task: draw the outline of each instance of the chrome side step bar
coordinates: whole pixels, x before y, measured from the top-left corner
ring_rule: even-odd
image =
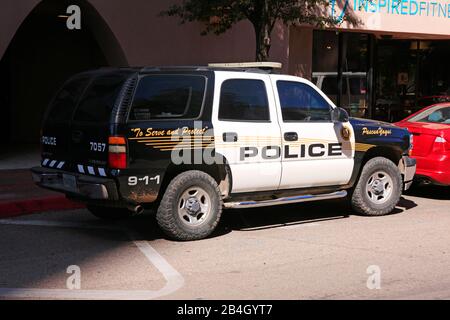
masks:
[[[268,206],[288,204],[320,200],[334,199],[338,198],[342,198],[347,196],[347,191],[342,190],[336,192],[324,194],[312,195],[305,195],[286,197],[268,200],[258,201],[227,202],[224,203],[225,208],[235,209],[242,208],[251,208]]]

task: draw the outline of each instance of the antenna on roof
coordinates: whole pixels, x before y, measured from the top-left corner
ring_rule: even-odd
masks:
[[[265,70],[281,69],[282,68],[282,64],[277,62],[242,62],[240,63],[209,63],[208,65],[209,67],[228,68],[255,68]]]

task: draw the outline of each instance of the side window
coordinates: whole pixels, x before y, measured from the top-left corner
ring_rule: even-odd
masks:
[[[233,79],[224,81],[221,87],[221,92],[219,110],[219,120],[244,121],[270,121],[269,107],[266,89],[264,82],[262,80],[240,79]]]
[[[204,99],[206,84],[206,79],[204,76],[190,75],[150,75],[142,78],[139,83],[134,98],[130,113],[129,120],[172,119],[170,118],[181,119],[188,119],[197,118],[200,114]]]
[[[331,121],[331,107],[328,103],[315,89],[308,85],[300,82],[284,81],[277,81],[277,85],[281,107],[282,113],[283,121]]]

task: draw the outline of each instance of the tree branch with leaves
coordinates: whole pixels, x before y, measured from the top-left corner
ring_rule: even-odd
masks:
[[[341,21],[337,21],[337,19],[330,16],[327,11],[330,4],[329,0],[213,0],[182,0],[180,4],[174,4],[160,14],[164,16],[175,16],[179,18],[181,24],[194,21],[204,23],[204,28],[201,35],[212,34],[219,35],[227,31],[235,24],[241,21],[248,20],[253,25],[256,41],[256,61],[268,61],[271,44],[272,32],[277,22],[281,22],[285,25],[301,25],[305,24],[320,28],[336,26],[345,21],[355,24],[359,23],[351,13],[346,13]]]

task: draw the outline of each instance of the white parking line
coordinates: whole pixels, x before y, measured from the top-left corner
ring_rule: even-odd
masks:
[[[303,222],[301,223],[296,223],[276,224],[268,225],[253,227],[248,227],[240,229],[240,231],[260,231],[269,229],[284,230],[297,229],[301,228],[314,227],[320,226],[320,223],[316,222]]]
[[[120,231],[127,231],[120,227],[113,225],[98,224],[92,223],[81,222],[63,221],[41,220],[20,220],[4,219],[0,219],[0,224],[5,225],[12,225],[33,226],[56,227],[76,228],[91,229],[113,230]]]
[[[295,229],[309,227],[315,227],[320,226],[320,223],[314,222],[310,222],[312,223],[304,223],[288,224],[285,225],[285,226],[279,228],[283,230]]]
[[[6,219],[0,220],[0,224],[9,225],[39,226],[56,227],[83,228],[113,230],[124,231],[132,240],[137,247],[142,253],[158,270],[162,274],[166,281],[165,286],[158,290],[80,290],[58,289],[13,288],[0,288],[0,297],[9,298],[73,299],[101,299],[110,300],[114,299],[127,300],[145,300],[158,298],[172,293],[181,288],[184,284],[184,279],[180,273],[174,268],[146,241],[135,241],[135,236],[130,230],[110,225],[91,225],[87,223],[79,222],[52,221],[38,220],[13,220]]]

